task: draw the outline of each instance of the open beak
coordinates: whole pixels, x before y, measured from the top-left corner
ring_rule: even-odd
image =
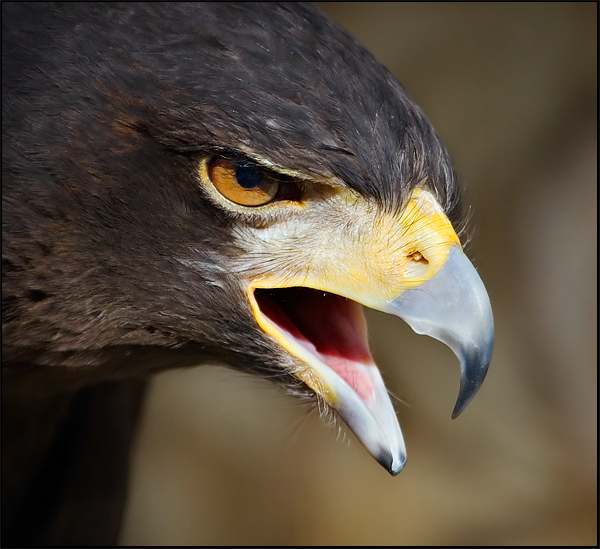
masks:
[[[379,371],[372,358],[368,347],[366,325],[361,305],[380,310],[403,318],[417,333],[429,335],[447,344],[459,358],[461,365],[461,385],[453,416],[458,416],[472,399],[484,380],[492,354],[494,330],[490,301],[482,281],[462,250],[458,238],[442,210],[429,192],[416,189],[404,211],[397,215],[379,216],[376,223],[366,223],[371,229],[369,236],[347,242],[344,235],[331,235],[320,256],[325,258],[321,263],[308,265],[306,273],[275,282],[271,279],[256,279],[249,285],[247,294],[257,321],[261,328],[297,359],[300,366],[292,372],[335,410],[375,459],[393,475],[399,474],[406,462],[406,450],[396,414]]]

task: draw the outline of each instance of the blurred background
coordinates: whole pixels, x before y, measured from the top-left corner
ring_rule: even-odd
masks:
[[[372,348],[391,392],[402,400],[396,403],[408,450],[408,465],[396,479],[389,476],[350,434],[325,427],[317,415],[266,383],[214,366],[162,374],[154,379],[136,449],[131,494],[120,543],[127,545],[330,545],[597,545],[597,3],[342,3],[320,3],[321,8],[361,41],[400,80],[427,115],[449,149],[472,210],[472,239],[467,250],[487,287],[495,313],[496,344],[489,375],[479,394],[459,419],[449,419],[458,392],[459,364],[448,348],[430,338],[415,335],[401,320],[367,310]]]

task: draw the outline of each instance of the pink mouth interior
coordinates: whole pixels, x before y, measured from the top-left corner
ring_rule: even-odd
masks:
[[[364,365],[375,366],[368,347],[366,324],[361,306],[353,301],[331,293],[300,287],[280,289],[255,289],[255,297],[262,313],[282,331],[288,338],[292,338],[343,378],[346,383],[365,401],[374,393],[371,381],[364,374]]]

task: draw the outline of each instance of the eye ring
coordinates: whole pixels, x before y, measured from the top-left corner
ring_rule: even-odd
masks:
[[[238,205],[252,207],[263,206],[273,201],[279,192],[281,182],[277,180],[264,169],[256,164],[246,160],[234,160],[223,157],[215,157],[207,163],[207,174],[210,181],[217,191],[226,199]]]

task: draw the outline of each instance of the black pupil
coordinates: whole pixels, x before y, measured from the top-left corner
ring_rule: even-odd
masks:
[[[262,170],[258,167],[250,164],[251,165],[239,165],[236,169],[236,175],[237,181],[240,186],[247,189],[257,187],[261,182],[263,178]]]

